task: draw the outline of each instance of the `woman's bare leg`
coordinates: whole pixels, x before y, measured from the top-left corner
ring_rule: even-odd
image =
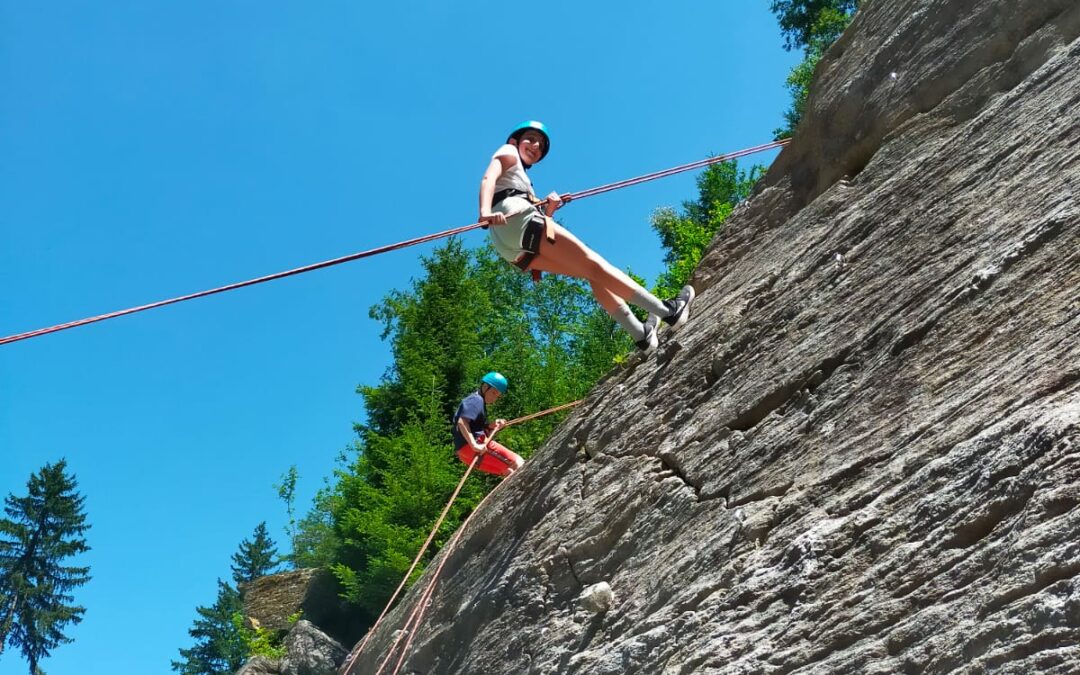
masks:
[[[598,301],[611,314],[616,308],[610,305],[611,298],[602,297],[609,294],[636,305],[658,316],[665,316],[670,310],[657,298],[643,288],[627,275],[613,266],[587,246],[565,228],[555,224],[556,240],[554,244],[544,241],[541,245],[539,254],[534,258],[530,267],[539,270],[588,280]],[[601,289],[607,293],[597,293]]]

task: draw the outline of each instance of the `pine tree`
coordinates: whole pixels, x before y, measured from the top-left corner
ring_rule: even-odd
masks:
[[[670,208],[659,209],[653,215],[652,224],[660,239],[665,252],[666,269],[657,280],[655,291],[660,297],[669,297],[678,293],[679,289],[689,280],[704,252],[737,204],[748,196],[754,185],[764,173],[763,167],[754,166],[748,171],[740,171],[735,160],[711,165],[697,177],[699,196],[697,200],[684,202],[681,214]]]
[[[247,656],[245,643],[240,632],[232,618],[243,610],[240,592],[229,584],[218,579],[218,596],[213,606],[195,608],[198,616],[188,634],[197,642],[191,649],[179,649],[183,661],[172,661],[171,668],[183,675],[231,675],[242,666]]]
[[[792,97],[791,107],[784,113],[785,125],[773,131],[776,139],[791,137],[804,112],[814,74],[818,64],[828,49],[840,36],[851,20],[859,5],[859,0],[774,0],[769,7],[776,16],[785,40],[785,50],[800,48],[804,50],[804,60],[793,68],[786,81],[786,86]]]
[[[182,661],[172,661],[171,668],[183,675],[229,675],[240,668],[249,655],[247,643],[235,618],[243,613],[243,598],[240,585],[274,572],[277,566],[278,554],[264,522],[255,527],[252,540],[244,539],[232,557],[233,585],[218,579],[218,595],[214,605],[208,607],[196,606],[197,618],[188,633],[196,642],[190,649],[179,649]]]
[[[265,522],[261,522],[256,528],[252,540],[245,539],[240,543],[239,551],[231,556],[234,563],[231,567],[234,581],[238,586],[275,572],[278,566],[278,554],[274,543],[268,533]]]
[[[0,612],[0,654],[8,644],[19,649],[28,662],[32,674],[40,672],[39,663],[58,645],[73,641],[63,633],[68,624],[79,624],[86,608],[73,605],[71,591],[90,580],[89,568],[63,565],[64,559],[90,550],[82,536],[88,528],[83,511],[84,498],[76,492],[77,483],[74,477],[66,473],[66,460],[48,464],[29,479],[27,497],[8,496],[5,500],[5,512],[8,517],[0,520],[0,598],[4,599]]]

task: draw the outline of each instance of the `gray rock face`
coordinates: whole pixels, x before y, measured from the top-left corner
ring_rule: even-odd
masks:
[[[549,673],[1077,673],[1080,667],[1080,189],[1080,1],[1068,0],[869,0],[823,62],[803,126],[751,200],[736,210],[692,280],[699,293],[689,326],[646,361],[610,374],[541,450],[478,514],[449,558],[403,672],[456,674]],[[430,578],[430,570],[372,638],[355,672],[372,674]],[[602,614],[583,610],[578,599],[588,586],[607,582],[617,600]]]
[[[282,660],[282,675],[333,675],[346,656],[346,650],[337,642],[320,631],[312,624],[305,620],[299,620],[284,640],[288,655]]]

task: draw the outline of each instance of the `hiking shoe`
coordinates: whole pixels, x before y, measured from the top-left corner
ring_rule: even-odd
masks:
[[[672,332],[677,332],[685,323],[689,317],[689,307],[695,297],[695,291],[692,286],[686,285],[681,290],[678,296],[672,299],[662,301],[671,311],[670,316],[663,317],[663,321],[669,325]]]
[[[642,340],[635,342],[635,344],[642,353],[647,355],[653,352],[658,347],[657,323],[651,315],[648,320],[643,324],[644,330],[644,336]]]

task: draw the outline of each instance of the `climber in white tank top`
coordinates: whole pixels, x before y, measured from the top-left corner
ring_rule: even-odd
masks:
[[[526,171],[545,157],[550,149],[550,138],[546,126],[536,121],[528,121],[515,128],[504,145],[495,152],[481,181],[479,200],[480,221],[488,225],[489,237],[498,254],[524,271],[555,273],[587,280],[596,299],[612,318],[630,334],[639,349],[647,353],[657,348],[657,324],[661,319],[677,331],[687,320],[695,289],[685,286],[677,298],[661,301],[584,244],[550,217],[564,203],[555,191],[542,201],[537,199]],[[642,324],[626,304],[633,304],[649,312],[649,320]]]

